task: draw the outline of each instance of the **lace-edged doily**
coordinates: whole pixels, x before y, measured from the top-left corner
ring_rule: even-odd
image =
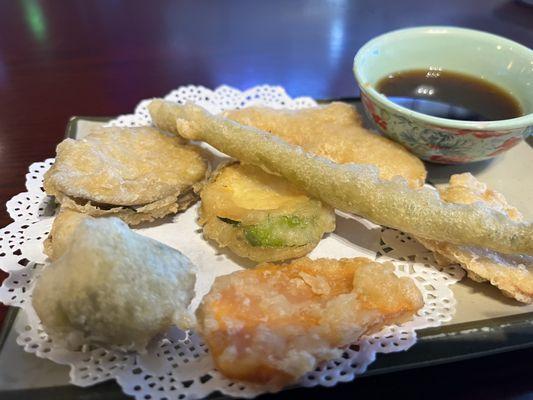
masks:
[[[7,203],[7,209],[14,222],[0,231],[0,268],[10,274],[0,288],[0,299],[3,303],[21,308],[25,324],[16,341],[25,351],[71,367],[70,378],[72,383],[79,386],[88,386],[114,378],[125,392],[139,399],[188,399],[204,397],[215,391],[238,397],[252,397],[266,391],[264,387],[229,380],[216,371],[204,342],[193,332],[187,333],[174,329],[151,343],[146,354],[128,353],[96,347],[89,347],[77,352],[65,350],[55,345],[43,330],[31,304],[31,292],[35,281],[46,264],[46,258],[42,252],[42,243],[51,228],[55,204],[42,190],[43,173],[52,165],[53,159],[31,164],[26,180],[27,192],[18,194]],[[425,305],[413,320],[399,326],[389,326],[377,333],[362,338],[355,344],[345,349],[342,357],[328,362],[303,377],[299,384],[305,386],[332,386],[339,382],[349,381],[366,370],[378,354],[406,350],[416,342],[416,330],[439,325],[451,319],[455,311],[455,300],[449,286],[462,278],[465,273],[458,267],[436,268],[432,254],[404,233],[374,225],[363,219],[340,213],[337,218],[337,230],[325,238],[312,253],[310,257],[348,257],[363,256],[382,261],[394,262],[396,275],[411,277],[423,294]],[[206,293],[215,277],[242,268],[231,259],[205,241],[196,222],[197,205],[175,216],[171,222],[138,229],[139,233],[152,237],[180,250],[200,267],[195,304]],[[178,102],[195,101],[213,112],[252,105],[265,105],[282,108],[302,108],[315,105],[315,101],[307,97],[291,99],[281,87],[259,86],[243,92],[223,85],[214,91],[202,87],[186,86],[171,92],[165,99]],[[149,100],[143,100],[132,114],[119,117],[109,124],[118,126],[137,126],[151,123],[146,107]]]

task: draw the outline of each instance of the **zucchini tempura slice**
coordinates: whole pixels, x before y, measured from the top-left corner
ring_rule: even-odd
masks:
[[[422,295],[410,278],[398,278],[394,273],[392,264],[380,264],[365,258],[343,259],[323,259],[313,260],[302,258],[283,265],[261,264],[257,268],[238,271],[216,279],[210,291],[204,298],[197,312],[198,327],[209,348],[218,370],[230,378],[279,387],[295,381],[305,373],[315,368],[322,361],[341,356],[343,351],[338,348],[353,343],[364,334],[380,330],[385,325],[401,323],[410,320],[423,305]]]
[[[115,217],[105,218],[88,218],[81,221],[75,229],[68,248],[59,259],[44,269],[35,286],[32,303],[46,331],[54,341],[75,349],[85,344],[93,343],[143,351],[150,340],[156,335],[164,332],[174,324],[183,329],[189,329],[195,322],[194,316],[187,309],[193,297],[196,278],[194,265],[180,252],[161,243],[133,232],[125,223]]]
[[[311,198],[284,179],[264,172],[257,167],[235,163],[219,168],[211,177],[209,182],[201,191],[200,223],[207,238],[213,240],[223,247],[227,247],[238,255],[258,262],[283,260],[302,256],[310,252],[318,244],[324,233],[333,231],[335,227],[335,215],[333,210],[319,201]]]
[[[384,181],[379,178],[379,170],[375,166],[360,164],[337,164],[327,159],[313,155],[270,134],[248,126],[241,125],[224,117],[211,114],[201,107],[190,103],[183,105],[154,99],[148,106],[153,122],[159,127],[188,139],[205,141],[220,151],[243,162],[257,166],[268,172],[282,176],[316,198],[342,211],[355,213],[376,223],[394,228],[422,238],[489,248],[505,253],[533,254],[533,227],[531,223],[513,221],[505,215],[479,203],[469,205],[448,203],[442,200],[436,192],[427,188],[411,189],[403,178],[396,178],[390,181]]]

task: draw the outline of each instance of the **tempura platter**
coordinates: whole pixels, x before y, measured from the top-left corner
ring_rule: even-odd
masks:
[[[352,379],[367,370],[366,374],[374,374],[471,357],[533,345],[532,335],[511,335],[530,332],[533,325],[533,305],[521,305],[501,295],[492,287],[466,280],[450,285],[453,294],[448,298],[449,306],[439,309],[437,321],[419,325],[425,328],[416,333],[405,331],[406,335],[414,334],[412,340],[405,337],[411,347],[417,335],[419,340],[409,351],[398,353],[382,344],[383,350],[377,351],[363,358],[367,364],[353,367],[346,378],[335,362],[310,375],[301,384],[308,386],[319,384],[328,385]],[[402,268],[413,269],[416,263],[431,263],[429,254],[412,239],[395,231],[380,229],[367,221],[338,214],[337,231],[312,253],[311,257],[330,256],[333,250],[335,257],[362,255],[395,260],[398,266],[405,265],[396,271],[402,273]],[[444,181],[453,173],[469,171],[506,195],[510,202],[522,210],[526,219],[533,220],[533,189],[524,167],[532,151],[527,143],[522,143],[510,152],[493,161],[461,167],[428,165],[428,182],[432,184]],[[11,312],[11,319],[14,324],[4,326],[5,343],[0,356],[0,371],[6,371],[6,364],[20,364],[9,369],[19,371],[20,377],[14,379],[0,373],[1,386],[7,388],[9,378],[13,389],[39,387],[43,374],[56,377],[55,383],[48,379],[48,384],[60,387],[69,381],[64,368],[36,358],[18,357],[16,361],[6,355],[21,352],[16,346],[17,330],[22,332],[18,339],[19,345],[27,341],[26,350],[45,358],[50,358],[42,348],[33,348],[35,335],[27,334],[28,340],[24,340],[24,331],[29,332],[26,316]],[[222,88],[223,96],[231,101],[240,96],[239,100],[274,105],[286,101],[282,88],[259,87],[243,94],[231,88]],[[198,264],[207,253],[200,254],[194,249],[188,255],[185,248],[195,245],[183,244],[155,224],[141,229],[146,234],[182,250]],[[78,117],[71,120],[67,128],[67,137],[81,138],[94,126],[109,123],[110,119]],[[152,393],[150,387],[135,389],[135,376],[125,374],[119,381],[125,392],[132,395]],[[253,396],[262,390],[228,383],[224,393],[235,395]],[[213,259],[221,259],[219,274],[230,272],[234,267],[224,261],[235,262],[226,253],[213,252]],[[452,283],[463,276],[458,268],[450,267],[445,270],[434,269]],[[72,375],[78,384],[88,385],[92,382],[82,380],[98,376],[98,381],[104,381],[97,371],[92,371],[84,378],[80,371],[73,370]],[[177,217],[181,224],[193,230],[195,218],[194,208]],[[185,341],[178,331],[170,343],[186,343],[190,348],[203,346],[194,336]],[[182,89],[180,97],[194,100],[204,88],[189,87]],[[140,363],[136,368],[162,368],[155,359],[145,358],[130,361]],[[51,205],[39,202],[36,211],[46,219],[55,211]],[[45,259],[30,245],[21,251],[36,258],[27,257],[30,262],[41,262]],[[47,162],[35,165],[28,177],[30,187],[32,179],[39,179],[39,169],[51,165]],[[212,386],[201,390],[184,392],[192,395],[206,395],[220,387]],[[134,116],[123,116],[114,121],[126,125],[135,123]],[[296,99],[295,107],[308,105],[314,102],[308,98]],[[202,351],[188,349],[190,358],[202,357]],[[181,348],[169,348],[168,343],[162,345],[161,351],[175,352]],[[67,358],[56,357],[55,361],[71,364]],[[390,353],[378,356],[375,362],[371,362],[376,352]],[[355,99],[348,99],[354,104],[362,111],[360,103]],[[43,223],[30,217],[27,224]],[[14,204],[22,199],[15,197],[10,206],[15,210]],[[109,390],[109,385],[102,389],[97,386],[94,390]],[[27,212],[21,211],[21,215],[29,217]],[[194,242],[194,235],[190,235],[190,243]],[[430,273],[425,270],[420,270],[422,275]],[[369,337],[370,350],[374,344]],[[344,360],[356,359],[349,355]],[[379,333],[373,341],[379,340]],[[46,366],[46,373],[40,366]],[[173,385],[167,385],[164,392]],[[361,351],[355,348],[349,351]]]

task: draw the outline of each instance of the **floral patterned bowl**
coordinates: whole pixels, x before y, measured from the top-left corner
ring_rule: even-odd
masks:
[[[436,163],[457,164],[488,159],[508,150],[533,133],[533,51],[524,46],[498,36],[474,30],[450,27],[420,27],[394,31],[377,37],[363,46],[354,58],[354,73],[361,91],[361,97],[366,110],[380,131],[392,139],[402,144],[422,159]],[[374,88],[380,79],[392,73],[415,69],[444,69],[473,75],[498,84],[518,100],[524,112],[522,117],[497,121],[465,121],[440,118],[410,110],[392,102]]]

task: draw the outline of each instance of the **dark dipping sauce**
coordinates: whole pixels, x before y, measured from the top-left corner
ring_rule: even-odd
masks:
[[[470,121],[490,121],[510,119],[522,116],[523,112],[518,101],[503,89],[492,83],[473,76],[451,71],[444,71],[436,68],[428,70],[411,70],[394,73],[383,78],[376,84],[376,90],[386,96],[396,104],[418,112],[441,118]]]

